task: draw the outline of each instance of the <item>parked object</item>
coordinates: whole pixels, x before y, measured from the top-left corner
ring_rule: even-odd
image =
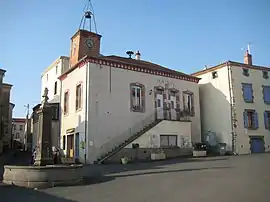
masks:
[[[219,143],[218,146],[218,154],[222,156],[226,155],[226,143]]]
[[[151,160],[162,160],[166,159],[166,157],[165,153],[151,153]]]
[[[195,143],[193,147],[194,148],[193,151],[193,156],[196,157],[202,157],[207,156],[207,148],[208,148],[207,144],[203,143]]]

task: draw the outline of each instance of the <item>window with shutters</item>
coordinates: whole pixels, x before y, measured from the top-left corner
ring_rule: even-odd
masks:
[[[248,77],[249,75],[249,69],[242,68],[244,69],[242,69],[243,71],[243,75]]]
[[[253,103],[253,97],[254,99],[253,93],[252,84],[246,83],[242,83],[242,92],[244,101],[248,103]]]
[[[145,110],[145,90],[144,85],[137,83],[133,83],[131,84],[130,85],[130,97],[131,97],[130,101],[130,105],[131,111],[138,112],[144,112]]]
[[[269,78],[268,71],[262,71],[262,74],[264,79],[268,79]]]
[[[59,106],[57,105],[53,105],[52,107],[51,105],[52,113],[52,120],[59,120]]]
[[[58,94],[57,93],[57,80],[54,85],[54,95]]]
[[[270,111],[265,111],[264,113],[264,117],[265,129],[270,130]]]
[[[270,104],[270,86],[262,86],[263,88],[263,97],[264,103],[269,104]]]
[[[165,148],[171,147],[175,147],[179,146],[177,144],[177,135],[160,135],[160,147]]]
[[[194,110],[194,94],[192,92],[188,91],[184,91],[183,93],[183,97],[184,111],[187,114],[185,115],[193,116],[195,115]]]
[[[259,128],[259,124],[258,115],[256,111],[251,109],[246,109],[243,113],[244,124],[244,128],[251,129],[255,129]]]
[[[82,107],[82,84],[80,84],[76,86],[76,111],[81,109]]]
[[[69,93],[67,90],[64,95],[64,114],[68,114],[69,108]]]

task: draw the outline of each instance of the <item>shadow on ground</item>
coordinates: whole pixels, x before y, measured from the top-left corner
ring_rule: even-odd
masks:
[[[47,202],[75,202],[75,201],[57,197],[57,196],[50,195],[46,193],[35,190],[19,187],[7,185],[0,185],[0,190],[1,202]]]

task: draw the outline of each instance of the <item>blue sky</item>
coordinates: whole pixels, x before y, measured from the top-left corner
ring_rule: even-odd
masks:
[[[243,61],[243,52],[240,48],[245,48],[247,43],[252,43],[252,52],[254,64],[270,66],[270,0],[264,0],[253,1],[249,0],[172,0],[163,1],[151,0],[92,0],[95,13],[98,32],[102,35],[101,53],[107,55],[115,55],[126,56],[126,50],[140,50],[142,59],[150,61],[187,73],[191,73],[201,69],[206,65],[214,65],[228,60]],[[25,116],[26,111],[24,105],[29,103],[31,108],[40,101],[41,83],[40,77],[43,70],[55,60],[59,55],[69,55],[70,38],[78,29],[85,4],[87,0],[1,0],[0,5],[0,36],[1,40],[0,51],[0,67],[7,70],[5,81],[14,85],[12,90],[11,101],[16,104],[14,116],[19,117]]]

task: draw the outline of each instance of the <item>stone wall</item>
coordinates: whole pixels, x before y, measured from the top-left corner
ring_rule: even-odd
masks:
[[[150,161],[151,159],[151,153],[156,152],[154,151],[158,149],[148,148],[125,148],[123,149],[111,157],[104,161],[105,165],[107,163],[121,163],[121,158],[124,158],[122,157],[127,156],[130,162],[139,161]],[[162,149],[166,156],[166,159],[179,157],[183,157],[192,156],[192,148],[164,148]]]

